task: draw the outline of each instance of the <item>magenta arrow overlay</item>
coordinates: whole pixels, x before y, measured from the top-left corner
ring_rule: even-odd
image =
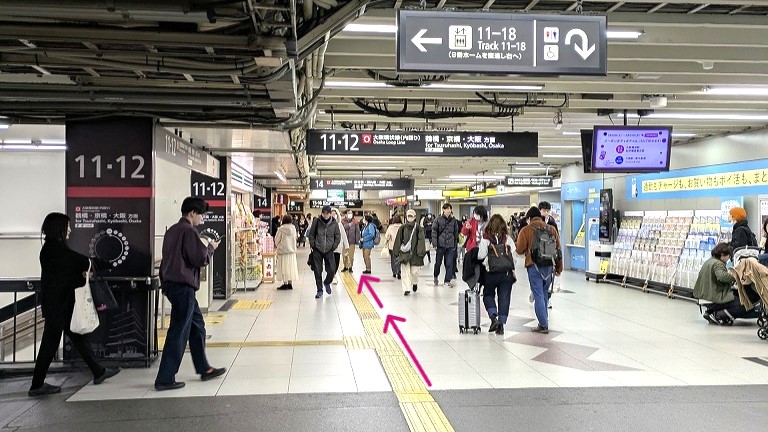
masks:
[[[397,321],[403,322],[407,321],[404,318],[391,315],[387,315],[384,326],[383,333],[387,334],[389,327],[391,326],[401,341],[405,348],[424,380],[428,387],[432,387],[432,383],[404,337],[397,326]]]
[[[358,286],[358,294],[362,294],[363,289],[364,285],[370,292],[372,297],[379,307],[379,308],[383,308],[383,304],[373,288],[370,284],[370,282],[376,282],[376,283],[380,282],[380,279],[375,277],[362,274]]]

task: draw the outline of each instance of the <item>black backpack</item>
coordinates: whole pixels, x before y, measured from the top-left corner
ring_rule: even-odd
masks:
[[[491,243],[489,246],[488,257],[488,272],[513,272],[515,268],[514,263],[514,258],[512,255],[510,246],[506,244],[495,244]]]
[[[531,248],[531,258],[536,265],[546,266],[549,265],[554,265],[555,261],[560,259],[560,251],[557,245],[556,237],[549,226],[545,226],[544,228],[534,227],[533,241]]]

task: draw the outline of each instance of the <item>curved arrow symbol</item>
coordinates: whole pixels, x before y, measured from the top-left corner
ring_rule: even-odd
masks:
[[[588,45],[589,43],[587,34],[583,30],[579,29],[573,29],[567,33],[565,41],[566,45],[571,45],[571,39],[575,36],[579,36],[582,42],[581,46],[574,44],[574,48],[577,53],[586,61],[595,50],[595,43],[590,48]]]
[[[373,288],[370,283],[375,281],[376,283],[380,282],[380,279],[375,277],[369,276],[365,274],[361,276],[358,286],[358,294],[362,294],[365,287],[370,291],[372,297],[380,308],[383,308],[383,304]]]
[[[442,44],[443,40],[442,38],[427,38],[423,37],[427,31],[427,29],[421,29],[411,40],[414,45],[422,52],[427,52],[427,49],[422,44],[438,44],[438,45]]]

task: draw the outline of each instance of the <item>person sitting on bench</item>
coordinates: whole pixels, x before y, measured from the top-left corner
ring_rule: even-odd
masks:
[[[694,298],[706,300],[711,302],[703,316],[710,324],[731,325],[736,318],[746,318],[751,313],[743,306],[732,288],[737,279],[726,268],[726,263],[730,258],[733,252],[732,248],[726,243],[719,243],[711,252],[712,257],[704,263],[699,273],[694,289]]]

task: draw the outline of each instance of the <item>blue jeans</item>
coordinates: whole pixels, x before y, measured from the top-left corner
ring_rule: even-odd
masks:
[[[172,306],[170,321],[165,343],[162,352],[161,362],[155,384],[170,384],[175,382],[175,376],[178,372],[188,341],[194,365],[197,374],[204,374],[210,367],[205,354],[205,345],[206,337],[205,322],[196,299],[194,288],[189,285],[171,282],[164,282],[163,289]]]
[[[553,282],[553,266],[540,266],[530,265],[527,269],[531,289],[534,299],[534,306],[535,312],[539,325],[544,328],[548,328],[548,318],[547,301],[549,289]]]
[[[444,283],[447,283],[451,281],[455,275],[456,270],[454,265],[456,260],[457,248],[450,248],[438,247],[437,249],[433,275],[436,280],[439,276],[441,263],[444,263],[446,270]]]
[[[502,324],[506,324],[510,308],[510,301],[513,282],[511,276],[506,272],[485,272],[485,283],[483,291],[483,301],[490,318],[496,315]],[[495,299],[498,291],[498,309]]]

